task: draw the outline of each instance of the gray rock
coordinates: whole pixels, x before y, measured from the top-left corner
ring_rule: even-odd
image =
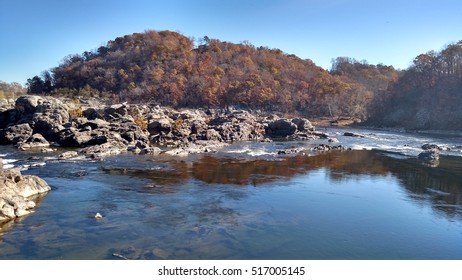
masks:
[[[350,132],[346,132],[342,135],[352,137],[359,137],[363,138],[365,136],[360,134]]]
[[[314,151],[319,151],[323,152],[330,151],[338,151],[345,150],[345,147],[341,145],[333,146],[332,146],[325,144],[320,144],[311,149]]]
[[[336,138],[332,137],[328,139],[328,142],[333,143],[337,143],[340,141]]]
[[[103,114],[98,111],[97,109],[93,108],[88,108],[82,112],[82,115],[88,119],[88,120],[103,119]]]
[[[301,132],[315,131],[315,128],[308,119],[302,118],[295,118],[291,120],[293,121],[292,122],[297,125],[297,130]]]
[[[297,125],[292,122],[291,120],[285,119],[279,119],[277,120],[269,123],[267,128],[266,129],[266,133],[268,137],[276,138],[281,137],[286,137],[293,134],[297,131]]]
[[[38,104],[43,100],[42,97],[29,95],[24,95],[26,96],[22,96],[18,97],[15,103],[15,108],[20,114],[27,115],[33,115],[36,111]]]
[[[119,154],[125,151],[127,151],[128,147],[122,143],[115,141],[111,141],[113,142],[103,143],[105,144],[96,145],[81,149],[80,153],[84,154],[88,157],[96,159],[101,159],[108,156],[115,155]]]
[[[34,134],[26,140],[26,142],[19,144],[18,148],[22,150],[46,148],[50,146],[50,143],[40,134],[36,133]]]
[[[157,155],[159,154],[163,151],[160,148],[156,147],[147,147],[142,149],[141,148],[140,154],[142,154]]]
[[[76,157],[78,156],[78,152],[74,151],[68,151],[63,153],[58,156],[58,160],[65,160]]]
[[[422,152],[418,155],[418,159],[425,161],[431,162],[435,162],[439,160],[439,151],[436,149],[432,149],[430,150],[429,150]]]
[[[0,170],[0,223],[1,223],[29,214],[36,204],[30,198],[34,196],[45,193],[51,190],[47,183],[39,177],[30,175],[26,176],[22,176],[19,170],[15,169],[9,169],[5,170]]]
[[[443,149],[443,148],[435,144],[428,144],[428,143],[423,145],[420,147],[424,150],[437,150],[442,151]]]
[[[57,142],[60,146],[65,147],[81,147],[95,145],[103,144],[109,142],[109,130],[93,130],[91,131],[87,130],[81,131],[74,128],[70,128],[62,130],[58,134],[58,138]]]
[[[29,124],[28,123],[24,123],[22,124],[14,125],[4,129],[0,131],[0,144],[14,144],[26,141],[32,135],[33,131]]]
[[[153,135],[161,133],[167,133],[171,132],[173,120],[171,120],[167,118],[163,118],[161,119],[155,120],[148,124],[148,130],[151,135]]]
[[[104,120],[100,119],[96,119],[90,120],[89,118],[89,120],[83,123],[79,128],[87,127],[87,126],[91,127],[92,130],[99,129],[106,129],[110,127],[110,123]]]
[[[127,104],[117,104],[105,108],[104,110],[105,118],[110,120],[126,117],[128,113],[128,109],[126,105]]]
[[[15,211],[13,206],[9,204],[4,204],[0,211],[0,215],[2,215],[7,218],[6,220],[12,219],[16,218]]]
[[[31,125],[36,133],[40,133],[46,138],[52,137],[62,129],[64,124],[70,122],[69,107],[60,100],[52,97],[48,97],[41,99],[32,118]]]
[[[205,133],[205,137],[204,141],[205,140],[222,141],[223,140],[219,132],[214,129],[208,129]]]

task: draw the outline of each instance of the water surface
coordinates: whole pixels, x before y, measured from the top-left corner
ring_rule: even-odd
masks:
[[[163,156],[120,155],[101,162],[81,161],[60,161],[49,159],[43,167],[40,158],[2,146],[5,153],[21,162],[37,164],[22,173],[40,175],[54,188],[41,202],[34,213],[21,220],[3,226],[0,235],[0,259],[114,259],[116,254],[132,259],[462,259],[462,158],[457,156],[441,156],[439,167],[433,168],[424,165],[414,157],[390,155],[382,152],[362,150],[288,156],[277,156],[275,151],[301,143],[244,143],[234,145],[218,153],[179,158]],[[93,218],[98,211],[105,217],[100,220]]]

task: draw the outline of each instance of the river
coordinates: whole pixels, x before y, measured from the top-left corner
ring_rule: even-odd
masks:
[[[327,140],[261,143],[251,142],[233,144],[215,153],[177,157],[164,155],[156,156],[124,154],[108,158],[103,161],[92,161],[82,158],[60,162],[55,158],[63,150],[48,154],[21,152],[12,147],[0,147],[0,153],[6,163],[23,169],[23,174],[39,175],[51,185],[52,191],[40,201],[34,213],[20,220],[0,226],[0,259],[116,259],[121,256],[131,259],[438,259],[462,259],[462,138],[454,136],[442,136],[367,130],[349,130],[363,137],[345,137],[342,129],[327,131],[351,150],[322,153],[310,152],[309,148]],[[416,158],[421,145],[427,143],[439,144],[443,149],[438,167],[429,167]],[[278,151],[294,148],[307,148],[306,154],[278,155]],[[95,220],[95,213],[100,213],[104,218]]]

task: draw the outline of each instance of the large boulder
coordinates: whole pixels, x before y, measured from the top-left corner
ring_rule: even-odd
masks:
[[[69,107],[60,100],[52,97],[46,97],[39,101],[39,103],[36,107],[36,111],[32,117],[32,126],[35,133],[39,133],[46,137],[52,137],[64,128],[62,126],[70,121]]]
[[[42,97],[30,95],[24,95],[26,96],[21,96],[17,98],[15,104],[15,108],[20,114],[25,115],[33,115],[36,111],[37,107],[39,104],[43,99]]]
[[[17,120],[17,118],[18,114],[16,109],[12,108],[7,109],[3,108],[0,108],[0,128],[2,129],[8,127],[11,123],[15,123]]]
[[[148,130],[151,135],[155,135],[161,133],[167,133],[171,132],[172,128],[173,120],[170,119],[166,117],[167,118],[156,119],[158,120],[153,120],[148,126]]]
[[[98,110],[94,108],[88,108],[82,112],[82,116],[87,118],[88,120],[103,119],[103,114]]]
[[[108,107],[104,109],[104,114],[106,119],[110,120],[125,117],[128,115],[128,108],[126,104],[117,104]]]
[[[24,123],[22,124],[14,125],[4,129],[0,131],[0,144],[15,144],[23,142],[27,140],[33,134],[33,130],[32,129],[28,123]]]
[[[297,125],[292,122],[291,120],[287,119],[280,119],[270,122],[266,128],[266,133],[268,137],[275,138],[282,137],[286,137],[293,134],[297,131]]]
[[[19,149],[24,150],[41,148],[45,148],[50,146],[50,144],[41,134],[35,133],[24,142],[19,144],[18,147]]]
[[[108,142],[109,136],[109,130],[85,130],[81,131],[73,127],[62,130],[58,134],[57,142],[60,146],[67,147],[81,147],[95,145],[103,144]]]
[[[5,170],[1,169],[0,172],[0,223],[2,223],[30,213],[35,206],[35,203],[33,197],[37,195],[46,193],[51,190],[51,189],[45,181],[39,177],[30,175],[24,176],[16,169],[9,169]]]
[[[301,132],[315,131],[315,128],[308,119],[302,118],[295,118],[291,120],[293,121],[292,122],[297,125],[297,130]]]

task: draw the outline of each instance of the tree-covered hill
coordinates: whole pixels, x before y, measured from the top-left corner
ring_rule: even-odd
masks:
[[[369,123],[377,126],[392,127],[401,127],[413,129],[462,130],[462,40],[457,43],[448,45],[440,52],[432,51],[417,56],[410,67],[406,70],[396,82],[389,85],[389,89],[383,99],[382,106],[374,109]]]
[[[370,95],[362,107],[358,107],[356,102],[338,104],[337,100],[346,100],[355,90],[348,81],[337,75],[332,75],[309,60],[303,60],[294,55],[285,54],[281,50],[264,47],[255,47],[249,43],[235,44],[205,37],[195,46],[192,40],[176,32],[166,31],[147,31],[117,38],[94,51],[66,57],[59,66],[29,80],[29,88],[31,92],[44,92],[54,94],[71,94],[87,96],[115,96],[119,99],[137,102],[150,101],[165,105],[188,107],[223,107],[232,106],[288,112],[299,112],[309,116],[339,115],[366,116],[365,110],[370,101]]]
[[[287,54],[280,50],[254,46],[247,42],[236,44],[206,37],[196,42],[176,32],[166,31],[147,31],[116,38],[95,50],[65,57],[60,65],[28,80],[29,93],[42,93],[58,95],[92,97],[110,97],[116,101],[147,102],[178,107],[216,107],[223,108],[231,106],[242,108],[270,110],[302,114],[308,117],[328,116],[333,117],[352,117],[362,119],[375,126],[427,129],[462,129],[462,41],[447,46],[440,52],[431,51],[417,56],[409,69],[398,71],[391,66],[371,65],[364,61],[359,62],[352,58],[342,57],[333,60],[332,69],[327,71],[317,66],[310,60]]]

